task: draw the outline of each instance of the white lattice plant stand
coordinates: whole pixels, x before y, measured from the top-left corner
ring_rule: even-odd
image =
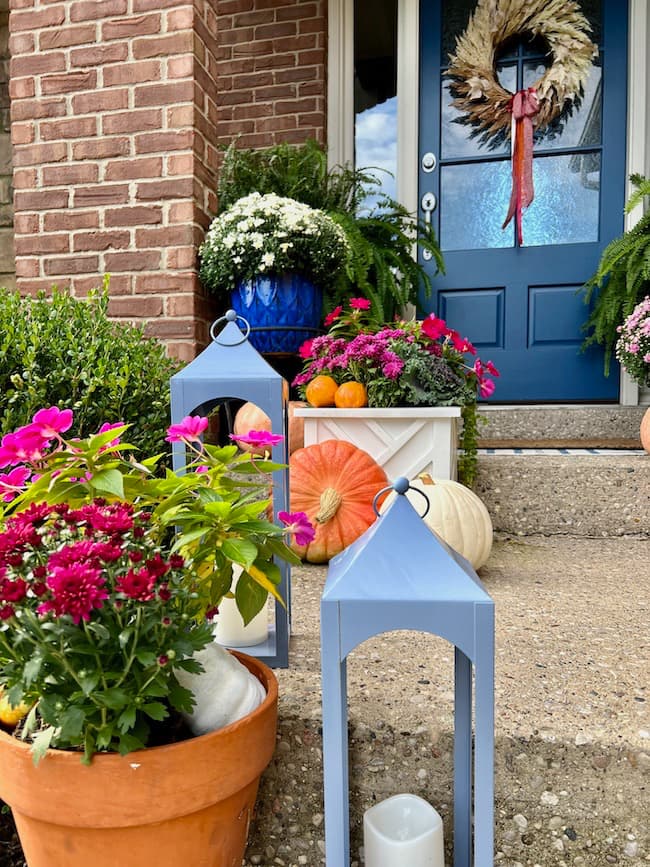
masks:
[[[458,422],[461,414],[460,407],[379,408],[341,409],[331,408],[295,408],[295,416],[304,418],[304,442],[306,446],[332,439],[346,440],[367,451],[384,469],[390,481],[401,475],[413,480],[420,472],[429,472],[433,477],[456,480],[457,474]]]

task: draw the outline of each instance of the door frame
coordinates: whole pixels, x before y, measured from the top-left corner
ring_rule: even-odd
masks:
[[[419,142],[418,92],[419,72],[419,0],[398,0],[398,69],[397,73],[398,123],[397,196],[411,213],[419,210],[418,190]],[[328,0],[328,157],[330,166],[352,164],[354,156],[353,63],[353,0]],[[650,174],[650,11],[646,0],[629,0],[628,88],[626,160],[626,178],[632,173]],[[639,403],[640,389],[625,372],[621,371],[619,398],[621,405],[635,405]],[[625,218],[626,231],[633,227],[642,214],[640,206]],[[650,390],[645,390],[643,402],[650,401]],[[628,181],[627,197],[632,189]]]

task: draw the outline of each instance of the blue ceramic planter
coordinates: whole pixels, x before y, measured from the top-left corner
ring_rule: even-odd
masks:
[[[297,274],[259,275],[250,281],[240,283],[232,294],[232,305],[234,310],[248,321],[251,327],[250,341],[261,353],[296,353],[303,342],[314,336],[320,325],[322,309],[322,290]]]

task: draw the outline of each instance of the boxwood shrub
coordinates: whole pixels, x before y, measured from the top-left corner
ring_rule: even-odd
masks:
[[[132,424],[127,439],[146,455],[168,451],[164,438],[169,421],[169,378],[181,365],[168,357],[162,344],[144,336],[141,328],[112,321],[107,317],[108,296],[106,280],[103,290],[95,290],[85,299],[76,299],[66,291],[56,289],[33,298],[21,296],[16,292],[0,288],[0,434],[30,422],[38,408],[55,405],[72,408],[75,414],[73,434],[84,436],[97,431],[101,423],[121,421]]]

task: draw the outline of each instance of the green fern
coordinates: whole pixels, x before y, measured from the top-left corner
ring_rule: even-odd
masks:
[[[345,231],[351,248],[350,260],[345,271],[325,293],[325,310],[331,309],[351,297],[362,296],[370,299],[374,316],[381,321],[390,321],[409,303],[416,304],[421,291],[428,297],[432,289],[428,272],[412,257],[415,245],[430,252],[437,272],[444,271],[442,255],[432,229],[396,201],[380,193],[381,183],[370,171],[338,166],[328,171],[326,151],[315,141],[311,140],[297,147],[284,143],[262,150],[238,149],[234,142],[225,150],[217,189],[219,214],[240,198],[256,191],[290,197],[327,212]]]
[[[609,374],[611,360],[618,336],[617,329],[634,308],[650,291],[650,213],[647,209],[650,202],[650,180],[638,174],[633,174],[630,179],[635,188],[625,207],[626,214],[643,202],[647,212],[632,229],[610,243],[603,252],[597,272],[584,286],[586,304],[593,302],[593,308],[583,328],[589,333],[583,344],[583,350],[593,344],[602,344],[605,350],[604,364],[605,374]]]

